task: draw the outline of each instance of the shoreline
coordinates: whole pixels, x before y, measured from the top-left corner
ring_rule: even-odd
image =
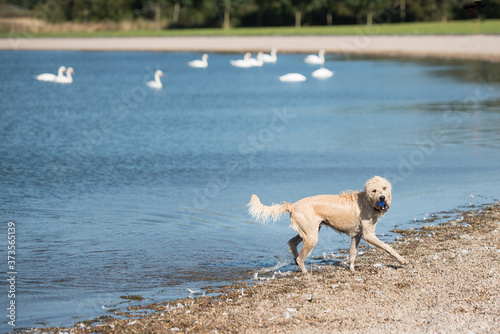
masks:
[[[120,312],[92,321],[81,321],[71,328],[48,328],[30,329],[30,333],[65,331],[71,333],[188,333],[225,332],[264,333],[288,332],[295,333],[402,333],[454,333],[459,332],[494,333],[500,318],[500,201],[490,205],[460,212],[457,216],[446,215],[429,226],[391,231],[402,236],[390,244],[411,262],[404,267],[386,253],[368,246],[363,242],[359,250],[363,252],[357,259],[355,272],[351,273],[343,263],[334,259],[325,259],[325,264],[313,268],[312,275],[308,277],[298,272],[278,273],[250,284],[239,282],[209,292],[218,294],[213,297],[198,296],[138,307],[129,307],[127,312]]]
[[[500,35],[418,35],[414,36],[404,35],[391,36],[387,35],[327,36],[312,35],[308,36],[195,36],[183,37],[179,36],[171,37],[117,37],[25,38],[21,35],[15,35],[11,38],[0,38],[0,50],[23,51],[33,50],[60,51],[143,51],[176,52],[182,51],[195,52],[238,53],[263,51],[268,52],[274,47],[278,49],[278,53],[315,53],[320,49],[325,49],[327,54],[386,56],[421,57],[452,59],[463,59],[500,62]]]

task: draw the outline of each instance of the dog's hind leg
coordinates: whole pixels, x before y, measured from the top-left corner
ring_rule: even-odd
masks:
[[[354,264],[357,254],[357,249],[359,245],[361,238],[361,234],[355,235],[357,236],[352,237],[349,255],[349,267],[351,272],[355,271],[354,270]]]
[[[294,257],[295,261],[297,261],[297,256],[298,258],[299,254],[297,250],[297,246],[303,241],[302,237],[299,235],[296,236],[288,241],[288,244],[291,251]]]
[[[313,236],[309,235],[304,235],[303,240],[303,245],[300,253],[296,260],[297,264],[303,273],[308,273],[306,268],[305,265],[305,261],[306,259],[310,254],[317,243],[318,239],[318,235],[317,234]]]

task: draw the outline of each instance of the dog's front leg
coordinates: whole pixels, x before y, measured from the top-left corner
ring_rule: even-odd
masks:
[[[366,242],[374,246],[384,250],[394,257],[402,264],[407,264],[408,262],[407,260],[400,255],[391,247],[376,237],[374,231],[366,230],[363,231],[363,236]]]
[[[361,234],[360,234],[353,237],[352,236],[350,249],[349,256],[349,267],[351,272],[355,271],[354,270],[354,264],[357,254],[357,249],[359,245],[361,238]]]

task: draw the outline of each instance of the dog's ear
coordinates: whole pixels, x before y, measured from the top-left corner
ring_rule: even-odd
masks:
[[[365,185],[364,186],[364,191],[365,193],[369,193],[371,189],[372,185],[372,184],[374,181],[375,177],[372,178],[366,181]]]
[[[391,204],[392,196],[392,187],[389,181],[388,181],[384,179],[386,182],[386,193],[387,191],[386,200],[387,204],[389,205]]]
[[[386,201],[389,206],[391,205],[392,197],[392,195],[389,187],[389,191],[387,196],[386,197]]]

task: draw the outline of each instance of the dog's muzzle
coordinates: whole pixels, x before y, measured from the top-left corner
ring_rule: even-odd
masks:
[[[385,196],[380,196],[378,202],[377,200],[375,210],[381,212],[385,212],[389,209],[389,205],[387,204]]]
[[[388,207],[390,206],[385,203],[384,205],[380,207],[378,206],[374,209],[377,211],[386,213],[385,212],[390,208]]]

